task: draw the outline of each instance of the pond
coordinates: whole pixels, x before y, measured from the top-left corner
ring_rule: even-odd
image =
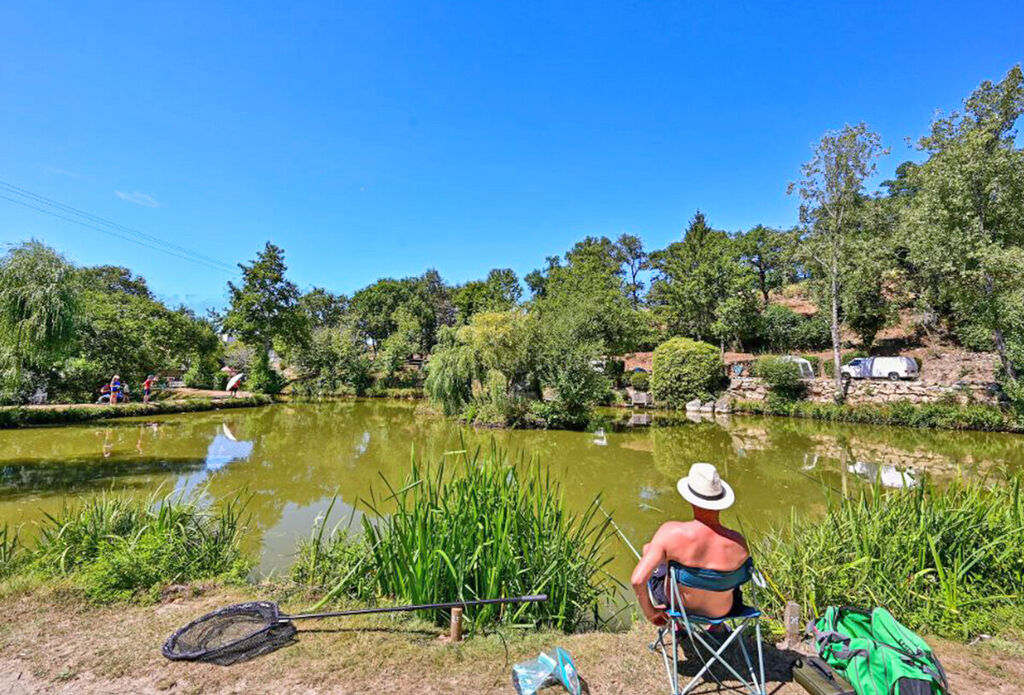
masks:
[[[940,481],[963,472],[980,474],[1024,466],[1024,438],[1009,434],[930,431],[746,416],[709,418],[603,411],[601,424],[589,432],[475,430],[423,412],[415,403],[375,400],[291,403],[265,407],[114,421],[97,424],[0,431],[0,523],[22,524],[30,536],[33,522],[65,505],[102,494],[148,495],[200,491],[214,499],[225,499],[244,489],[252,498],[247,510],[252,516],[248,544],[259,556],[261,573],[287,572],[297,540],[307,535],[335,492],[340,496],[331,520],[345,520],[371,491],[383,489],[381,475],[398,484],[407,471],[412,455],[431,462],[464,447],[490,446],[492,440],[515,454],[535,455],[562,481],[569,505],[581,509],[600,493],[625,534],[640,546],[665,519],[688,518],[689,509],[675,491],[675,483],[695,460],[713,462],[736,491],[737,502],[724,519],[749,534],[787,521],[792,509],[813,514],[823,510],[823,487],[844,490],[870,480],[889,486],[916,485],[925,475]],[[613,574],[626,580],[633,563],[627,549],[617,543]]]

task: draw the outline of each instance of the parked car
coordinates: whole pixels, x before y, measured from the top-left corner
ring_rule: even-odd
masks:
[[[888,379],[894,381],[905,379],[916,379],[919,375],[917,362],[913,358],[902,356],[873,357],[855,358],[841,368],[842,378],[857,379]]]

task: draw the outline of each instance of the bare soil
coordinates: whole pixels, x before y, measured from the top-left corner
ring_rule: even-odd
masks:
[[[668,687],[660,657],[646,649],[654,630],[641,624],[626,632],[565,635],[547,632],[505,630],[503,635],[470,636],[461,644],[447,644],[438,638],[444,630],[417,619],[370,616],[301,623],[295,643],[249,662],[226,667],[166,661],[160,654],[160,644],[175,628],[216,607],[253,598],[234,589],[214,589],[196,596],[189,590],[157,605],[96,608],[73,596],[47,590],[0,599],[5,620],[0,625],[0,693],[23,695],[40,693],[173,694],[275,693],[285,695],[316,693],[511,693],[510,665],[534,657],[541,648],[559,643],[571,652],[592,693],[667,693]],[[1024,647],[1018,643],[995,639],[969,646],[932,640],[950,675],[953,692],[983,695],[1020,692],[1024,684]],[[804,692],[790,680],[789,669],[796,652],[766,648],[771,693],[787,694]],[[715,686],[704,684],[697,692],[714,692]],[[682,669],[691,675],[696,667],[690,662]],[[284,604],[284,608],[299,609],[305,606]]]

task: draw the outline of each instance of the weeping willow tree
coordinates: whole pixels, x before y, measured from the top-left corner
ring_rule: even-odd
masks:
[[[25,369],[48,367],[72,338],[79,306],[74,267],[56,251],[37,241],[31,241],[11,248],[0,260],[0,356],[6,376],[0,390],[17,392],[21,390]]]
[[[440,406],[445,414],[450,416],[460,414],[472,398],[472,385],[479,372],[476,356],[472,346],[458,341],[455,330],[445,326],[439,334],[439,341],[427,366],[427,376],[424,387],[431,400]]]

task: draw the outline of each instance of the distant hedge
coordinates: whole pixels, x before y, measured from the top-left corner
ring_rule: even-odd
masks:
[[[649,390],[650,386],[650,375],[645,372],[633,372],[630,377],[630,384],[632,388],[638,391],[645,392]]]
[[[693,399],[709,400],[720,388],[724,377],[724,364],[718,348],[710,344],[680,337],[669,340],[654,349],[652,372],[650,383],[653,397],[659,405],[669,408],[680,408]]]

